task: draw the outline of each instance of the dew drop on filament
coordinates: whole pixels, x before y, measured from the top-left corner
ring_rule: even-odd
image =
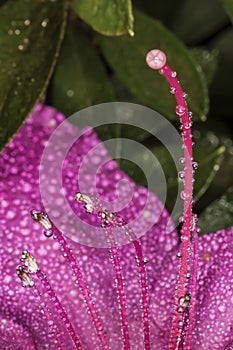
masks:
[[[50,230],[44,230],[44,232],[43,232],[45,236],[49,238],[50,236],[51,238],[53,234],[52,230],[48,229]]]

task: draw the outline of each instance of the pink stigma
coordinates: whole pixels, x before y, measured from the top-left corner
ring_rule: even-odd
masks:
[[[146,57],[146,61],[149,67],[155,70],[158,70],[162,68],[166,63],[166,56],[164,52],[160,50],[156,49],[152,49],[154,50],[149,51]]]

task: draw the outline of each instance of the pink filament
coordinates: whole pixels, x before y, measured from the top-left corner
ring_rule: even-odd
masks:
[[[98,336],[103,349],[105,350],[109,350],[109,348],[105,334],[94,304],[92,300],[92,298],[82,274],[82,273],[71,251],[61,233],[57,228],[53,225],[52,229],[54,234],[54,237],[57,237],[58,242],[62,248],[66,256],[74,274],[76,277],[84,299],[93,321],[93,323],[96,329],[97,333]]]
[[[47,322],[55,337],[58,344],[58,350],[65,350],[65,346],[63,342],[60,338],[60,336],[58,332],[57,327],[54,323],[49,310],[48,310],[46,305],[43,300],[40,293],[35,284],[32,287],[36,295],[39,299],[41,303],[40,302],[40,306],[46,318]]]
[[[191,289],[191,297],[192,295],[191,303],[189,311],[189,324],[187,332],[186,341],[186,350],[192,350],[191,345],[192,337],[192,333],[194,328],[195,322],[195,303],[193,303],[193,299],[194,301],[196,300],[196,296],[198,268],[198,236],[197,231],[198,230],[194,229],[193,234],[193,259]]]
[[[176,77],[173,77],[173,72],[169,66],[165,64],[162,69],[163,74],[167,79],[171,87],[174,87],[176,91],[175,95],[178,105],[182,107],[184,111],[183,115],[181,115],[182,132],[184,147],[184,153],[185,163],[184,174],[185,178],[184,185],[184,191],[185,195],[184,200],[184,222],[182,228],[182,234],[181,238],[182,242],[181,247],[181,256],[177,283],[177,287],[175,295],[175,300],[171,334],[169,349],[173,350],[177,348],[177,341],[179,333],[179,321],[182,321],[183,315],[178,312],[179,304],[179,299],[184,296],[186,288],[189,258],[191,246],[191,239],[190,234],[192,223],[192,194],[193,188],[192,181],[193,177],[192,158],[192,137],[191,128],[186,128],[186,125],[190,125],[190,118],[188,113],[188,109],[186,101],[183,96],[183,91]],[[195,302],[192,295],[192,302],[194,305]]]
[[[144,340],[145,350],[150,350],[150,341],[149,320],[149,302],[148,291],[146,273],[146,267],[144,263],[143,262],[143,258],[142,249],[139,241],[138,241],[136,236],[134,232],[126,226],[122,227],[126,234],[132,242],[135,250],[137,263],[138,263],[139,273],[140,284],[141,288],[142,306],[142,316],[143,324]]]
[[[143,321],[144,339],[145,350],[150,350],[149,321],[149,304],[148,291],[146,273],[146,267],[144,263],[143,264],[143,259],[141,246],[138,240],[134,240],[133,243],[136,253],[136,257],[138,262],[139,268],[139,273],[141,289],[142,299],[142,310],[143,314],[142,317]]]
[[[117,213],[115,217],[111,222],[110,226],[106,226],[105,230],[110,248],[112,259],[116,274],[117,285],[119,296],[119,307],[121,315],[124,349],[130,348],[130,342],[128,328],[129,328],[128,324],[126,308],[126,299],[124,290],[123,279],[118,254],[117,246],[114,237],[112,233],[111,227],[118,227],[120,226],[125,233],[130,242],[132,242],[136,255],[136,259],[138,264],[139,270],[139,277],[141,289],[142,311],[143,328],[144,336],[144,340],[145,350],[150,350],[149,313],[149,303],[147,282],[146,273],[146,267],[143,261],[143,257],[141,245],[133,231],[127,226],[125,220]],[[103,210],[102,206],[96,198],[92,198],[95,208],[100,215]],[[105,227],[105,217],[102,220],[102,227]]]
[[[45,276],[41,270],[38,270],[36,273],[37,277],[39,278],[49,295],[56,308],[56,309],[60,315],[65,326],[74,343],[77,350],[81,350],[83,349],[79,339],[77,336],[75,331],[69,319],[60,302],[50,284]]]
[[[115,240],[113,236],[112,231],[110,227],[109,227],[104,231],[106,231],[108,242],[109,240],[110,251],[114,268],[115,270],[117,286],[117,290],[119,299],[119,309],[121,318],[123,335],[123,349],[126,350],[130,350],[130,349],[129,326],[127,316],[127,306],[125,293],[124,289],[123,278],[119,260],[118,251]]]
[[[147,64],[153,69],[160,69],[160,73],[164,74],[170,85],[172,91],[175,95],[178,104],[177,109],[177,114],[181,116],[182,133],[184,148],[184,157],[185,161],[184,176],[184,188],[183,192],[184,206],[184,214],[183,216],[184,220],[181,238],[182,242],[181,247],[181,257],[179,267],[175,297],[174,308],[169,349],[171,350],[178,349],[181,338],[179,336],[179,322],[182,321],[183,317],[182,313],[178,313],[179,301],[185,294],[187,282],[187,277],[191,245],[191,234],[192,220],[193,216],[192,211],[193,185],[192,186],[193,175],[192,160],[193,162],[192,147],[192,143],[191,122],[186,101],[184,97],[184,94],[175,73],[171,69],[166,63],[166,55],[161,62],[160,67],[156,67],[153,62],[153,56],[156,52],[155,60],[158,55],[158,50],[152,50],[147,55]],[[196,294],[191,295],[192,309],[192,318],[194,318],[195,300]],[[194,265],[197,258],[197,237],[196,235],[195,252]],[[193,280],[193,292],[195,289],[197,276],[195,276]],[[188,333],[188,342],[191,343],[191,333]],[[196,274],[197,265],[194,270]],[[192,319],[192,327],[194,322]]]

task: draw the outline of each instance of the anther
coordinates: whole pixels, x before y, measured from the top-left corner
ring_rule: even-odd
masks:
[[[92,213],[94,210],[94,204],[91,198],[87,195],[80,192],[77,192],[75,195],[74,199],[78,202],[83,203],[85,203],[84,207],[88,213]]]
[[[23,266],[19,266],[16,270],[16,272],[21,281],[22,281],[22,285],[23,287],[32,286],[34,285],[34,283],[31,276],[29,272],[25,271],[25,268]]]
[[[28,269],[28,272],[31,273],[36,273],[39,269],[38,265],[37,264],[36,259],[26,250],[22,252],[21,259],[20,259],[25,265]]]
[[[33,220],[40,223],[45,229],[46,230],[50,230],[52,228],[52,224],[50,220],[47,215],[42,212],[39,212],[35,210],[32,210],[31,212],[31,216]]]

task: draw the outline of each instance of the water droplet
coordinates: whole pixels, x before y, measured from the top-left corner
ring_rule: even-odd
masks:
[[[144,264],[147,264],[148,262],[148,260],[145,256],[142,260],[143,265]]]
[[[74,91],[70,89],[68,91],[67,89],[66,95],[71,98],[72,97],[74,96]]]
[[[171,87],[170,89],[170,93],[173,94],[177,93],[176,92],[176,88],[175,87]]]
[[[180,158],[179,161],[180,164],[185,164],[185,158]]]
[[[159,72],[161,75],[164,74],[165,71],[162,67],[159,71]]]
[[[49,23],[49,19],[48,18],[44,19],[41,23],[41,25],[43,28],[47,27],[48,23]]]
[[[24,51],[24,47],[21,43],[19,46],[18,44],[18,50],[20,51]]]
[[[171,77],[175,78],[177,74],[176,71],[174,71],[171,73]]]
[[[184,191],[181,191],[180,195],[181,199],[185,200],[189,198],[189,194],[183,190]]]
[[[179,219],[180,224],[181,223],[184,222],[184,216],[180,216]]]
[[[183,116],[184,115],[186,111],[185,107],[181,106],[182,105],[177,105],[176,108],[176,114],[180,116]]]
[[[27,19],[24,21],[24,25],[27,26],[29,26],[31,22],[29,21],[31,20]]]
[[[177,308],[177,312],[179,313],[183,313],[184,312],[184,308],[180,306]]]
[[[16,35],[20,35],[21,31],[18,29],[16,29],[15,32]]]
[[[221,312],[225,312],[226,310],[226,306],[224,304],[220,304],[218,307],[219,311]]]
[[[185,92],[184,93],[183,91],[182,96],[185,100],[188,96],[189,95]]]
[[[177,254],[177,258],[181,258],[181,252],[178,252]]]
[[[188,115],[191,119],[193,115],[193,112],[189,111],[188,114]]]
[[[184,125],[185,129],[188,130],[192,125],[192,123],[190,122],[186,122]]]
[[[185,177],[185,175],[184,171],[180,171],[178,174],[179,177],[182,181]]]
[[[45,236],[49,238],[50,237],[52,237],[53,233],[53,231],[51,230],[44,230],[44,232],[43,232]]]
[[[193,162],[192,165],[193,169],[196,170],[197,169],[199,164],[197,162]]]
[[[181,327],[183,326],[183,321],[181,319],[178,323],[178,326]]]

